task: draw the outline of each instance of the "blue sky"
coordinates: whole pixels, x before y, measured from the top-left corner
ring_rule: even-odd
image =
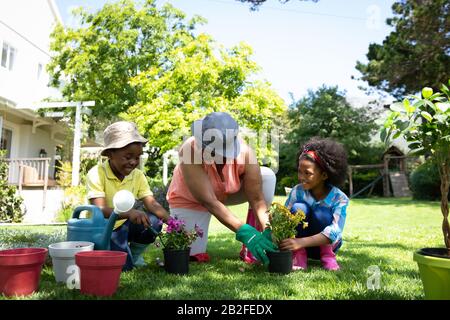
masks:
[[[258,76],[269,81],[281,97],[289,104],[291,92],[297,100],[310,89],[315,89],[323,84],[338,85],[340,89],[347,91],[347,97],[359,101],[366,96],[358,87],[362,82],[350,79],[352,75],[359,76],[359,72],[355,69],[356,61],[366,61],[366,54],[370,43],[381,43],[391,30],[385,23],[386,19],[392,16],[391,6],[394,0],[319,0],[319,2],[292,0],[286,4],[281,4],[276,0],[269,0],[257,11],[249,11],[249,5],[232,0],[158,0],[158,4],[169,2],[186,13],[189,18],[198,13],[209,21],[197,30],[210,34],[217,42],[229,47],[243,41],[251,45],[254,51],[254,59],[262,69]],[[71,25],[70,10],[74,7],[81,6],[96,10],[104,4],[107,0],[56,0],[64,22]]]

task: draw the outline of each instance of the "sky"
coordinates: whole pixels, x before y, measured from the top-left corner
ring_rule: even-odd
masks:
[[[321,0],[317,2],[292,0],[283,5],[276,0],[269,0],[256,11],[251,11],[249,3],[243,3],[233,0],[157,0],[158,6],[168,2],[185,12],[189,18],[196,14],[206,18],[208,22],[198,28],[198,32],[210,34],[217,42],[228,48],[241,42],[245,42],[253,48],[253,59],[261,68],[258,78],[265,79],[271,83],[274,90],[290,105],[292,95],[296,101],[306,94],[308,89],[315,90],[323,84],[337,86],[346,93],[348,99],[357,103],[370,100],[359,88],[364,82],[351,79],[352,75],[358,78],[361,74],[355,69],[356,61],[367,62],[366,55],[370,43],[381,43],[392,30],[385,22],[387,18],[392,16],[391,7],[395,0]],[[107,0],[55,0],[59,8],[63,21],[67,26],[75,23],[70,13],[74,7],[82,6],[92,10],[98,10]]]

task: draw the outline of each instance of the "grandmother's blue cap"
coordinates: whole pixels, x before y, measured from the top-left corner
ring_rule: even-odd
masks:
[[[195,138],[197,145],[204,150],[213,151],[217,155],[234,160],[239,155],[240,149],[240,144],[238,139],[239,125],[231,116],[231,115],[225,112],[213,112],[200,119],[195,121],[191,126],[191,130],[192,134]]]

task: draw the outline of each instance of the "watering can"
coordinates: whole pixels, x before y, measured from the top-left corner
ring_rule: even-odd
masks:
[[[133,208],[135,200],[134,196],[130,191],[124,190],[120,190],[114,195],[113,199],[114,209],[109,218],[110,219],[105,219],[103,213],[99,207],[92,205],[85,205],[75,208],[71,219],[69,219],[67,227],[67,241],[83,241],[94,242],[94,250],[110,250],[110,241],[112,232],[116,221],[120,213],[126,212]],[[83,211],[88,211],[91,213],[90,218],[80,218],[80,213]]]

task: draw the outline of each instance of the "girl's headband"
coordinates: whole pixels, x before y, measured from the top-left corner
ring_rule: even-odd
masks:
[[[326,171],[326,169],[322,160],[317,153],[313,150],[309,150],[307,149],[309,148],[305,147],[304,151],[301,153],[300,158],[303,156],[308,156],[308,158],[311,158],[314,162],[318,164],[318,166],[323,170],[321,171]]]

